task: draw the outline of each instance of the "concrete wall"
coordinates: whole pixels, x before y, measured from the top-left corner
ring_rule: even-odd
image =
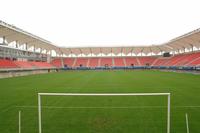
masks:
[[[26,71],[21,70],[19,71],[4,71],[0,72],[0,78],[5,78],[14,77],[23,76],[37,74],[47,73],[51,72],[55,72],[57,70],[24,70]]]

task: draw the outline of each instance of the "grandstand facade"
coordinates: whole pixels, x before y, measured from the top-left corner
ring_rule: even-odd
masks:
[[[45,72],[54,71],[60,69],[70,70],[73,69],[147,69],[145,68],[154,69],[162,69],[185,70],[199,70],[200,66],[200,29],[198,29],[186,34],[159,45],[141,46],[136,46],[128,47],[124,46],[120,47],[75,47],[77,48],[58,47],[57,45],[14,26],[6,23],[0,20],[0,71],[3,73],[8,72],[20,72],[29,71],[32,73],[39,70]]]

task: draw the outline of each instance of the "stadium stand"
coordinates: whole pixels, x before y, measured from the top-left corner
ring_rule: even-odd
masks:
[[[171,57],[169,61],[167,62],[165,62],[167,63],[163,65],[167,66],[176,66],[176,64],[182,60],[185,56],[188,56],[186,55],[178,55]]]
[[[0,59],[0,68],[18,68],[18,67],[13,61],[4,59]]]
[[[23,68],[33,68],[35,66],[32,65],[30,65],[32,64],[26,61],[14,61],[14,62],[18,67]]]
[[[188,58],[186,58],[188,59],[184,61],[186,61],[185,66],[199,66],[200,64],[200,52],[198,53],[190,54],[192,55]]]
[[[136,58],[134,57],[127,57],[125,58],[126,66],[139,66],[139,64]]]
[[[98,67],[99,65],[98,66],[99,58],[90,58],[89,61],[90,59],[88,66],[94,68],[94,67]]]
[[[162,57],[161,58],[157,58],[157,60],[155,60],[155,62],[151,65],[154,66],[163,66],[171,59],[166,59]]]
[[[87,70],[91,68],[100,69],[107,69],[107,67],[115,69],[140,69],[153,68],[158,69],[162,67],[162,69],[175,69],[188,68],[191,70],[200,70],[200,45],[199,40],[195,40],[192,36],[200,35],[200,29],[198,29],[171,40],[167,46],[165,43],[158,45],[145,46],[117,47],[74,47],[76,48],[59,47],[46,40],[13,26],[1,21],[0,22],[1,29],[0,44],[0,65],[1,71],[8,71],[4,69],[9,69],[9,71],[23,71],[24,67],[26,72],[30,69],[30,71],[36,70],[47,70],[44,72],[49,72],[49,68],[53,71],[57,71],[63,69],[67,70],[76,69]],[[13,40],[16,44],[25,40],[28,42],[36,41],[36,44],[19,44],[24,46],[22,47],[15,46],[17,47],[10,47],[8,40]],[[23,34],[23,36],[17,36],[17,38],[11,35],[9,39],[5,36],[8,34]],[[189,40],[193,40],[191,45],[184,44],[183,42],[188,39]],[[181,44],[184,46],[177,50],[177,43]],[[164,56],[167,52],[169,56]],[[133,55],[142,55],[140,56],[131,56]],[[29,46],[32,49],[28,49]],[[153,56],[146,56],[151,55]],[[20,61],[25,60],[27,61]]]
[[[197,58],[199,58],[200,57],[200,53],[190,53],[188,54],[184,54],[176,55],[172,57],[166,58],[167,57],[163,58],[163,57],[157,59],[157,61],[151,66],[195,66],[190,64],[193,64],[191,63],[197,60]]]
[[[177,66],[187,66],[185,65],[190,64],[190,62],[199,57],[200,57],[200,53],[193,53],[189,54],[188,53],[185,57],[184,55],[184,58],[175,65]]]
[[[114,58],[108,57],[99,57],[81,58],[83,57],[77,58],[64,58],[64,64],[67,64],[68,67],[80,67],[81,64],[83,68],[84,67],[89,67],[93,68],[98,67],[103,67],[106,65],[108,65],[110,67],[116,67],[143,66],[167,66],[165,67],[174,66],[196,66],[200,64],[200,52],[196,52],[198,53],[190,53],[177,55],[170,57],[154,56],[156,57],[112,57]],[[61,59],[57,58],[53,60],[52,61],[52,65],[56,66],[57,67],[61,67]]]
[[[68,67],[73,67],[75,63],[76,59],[75,61],[75,58],[65,58],[64,60],[63,58],[64,65]]]
[[[38,68],[51,68],[54,67],[50,64],[46,62],[39,62],[31,61],[33,62],[29,62],[29,63]]]
[[[57,59],[53,59],[51,63],[53,66],[60,68],[62,67],[62,63],[60,58],[55,58]]]
[[[199,57],[195,59],[189,64],[187,65],[189,66],[200,66],[200,57]]]
[[[113,66],[121,67],[125,67],[124,58],[114,58],[114,63],[115,65]]]
[[[140,63],[141,66],[151,65],[156,59],[157,58],[151,57],[139,57],[138,59]]]
[[[106,66],[106,65],[110,67],[113,66],[112,58],[101,58],[101,65],[99,66]]]
[[[75,65],[75,67],[87,67],[88,58],[77,58]]]
[[[0,68],[4,69],[7,68],[27,68],[25,69],[30,68],[30,69],[35,68],[53,68],[54,66],[46,62],[40,62],[30,61],[32,62],[24,61],[15,61],[3,59],[0,59]]]

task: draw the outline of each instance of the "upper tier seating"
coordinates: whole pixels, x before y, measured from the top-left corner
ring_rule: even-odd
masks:
[[[89,63],[88,67],[94,67],[92,68],[97,67],[99,66],[98,62],[99,64],[99,58],[91,58],[89,59]]]
[[[121,67],[119,66],[124,67],[125,66],[124,62],[124,58],[113,58],[114,60],[114,66]]]
[[[112,59],[113,58],[101,58],[101,62],[100,66],[104,66],[108,65],[109,67],[112,66],[113,66]]]
[[[0,59],[0,68],[18,68],[18,67],[13,61],[4,59]]]
[[[75,65],[75,67],[81,67],[79,66],[86,67],[87,67],[88,58],[77,58]]]

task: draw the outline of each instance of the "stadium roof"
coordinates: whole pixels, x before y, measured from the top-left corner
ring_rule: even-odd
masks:
[[[32,34],[27,32],[12,25],[10,25],[2,21],[0,21],[0,37],[5,37],[8,43],[15,41],[17,41],[19,45],[27,44],[29,46],[27,47],[32,47],[46,49],[47,51],[51,51],[51,50],[55,51],[59,55],[63,54],[67,56],[73,55],[77,56],[82,55],[88,56],[86,55],[99,55],[101,54],[108,55],[111,53],[117,55],[122,54],[124,55],[133,54],[137,55],[142,53],[146,55],[153,53],[156,55],[160,53],[167,52],[173,52],[189,50],[194,49],[200,49],[200,29],[198,29],[171,40],[165,43],[159,45],[141,46],[131,46],[111,47],[70,47],[59,47],[48,41]]]
[[[14,41],[18,41],[17,42],[19,45],[26,44],[29,46],[27,47],[32,47],[46,49],[47,51],[52,50],[58,51],[58,47],[53,44],[50,42],[44,39],[32,34],[25,31],[12,25],[6,23],[2,21],[0,21],[0,37],[5,37],[7,42],[9,43]]]
[[[164,52],[176,52],[183,51],[187,50],[200,49],[200,29],[198,29],[193,31],[176,38],[173,39],[165,43],[159,45],[141,46],[130,46],[112,47],[84,47],[68,48],[62,47],[60,51],[67,55],[73,54],[76,55],[80,55],[82,54],[87,55],[91,54],[98,55],[102,53],[106,55],[112,53],[116,55],[121,54],[127,55],[132,53],[136,55],[140,54],[142,53],[147,55],[151,53],[158,54]]]

